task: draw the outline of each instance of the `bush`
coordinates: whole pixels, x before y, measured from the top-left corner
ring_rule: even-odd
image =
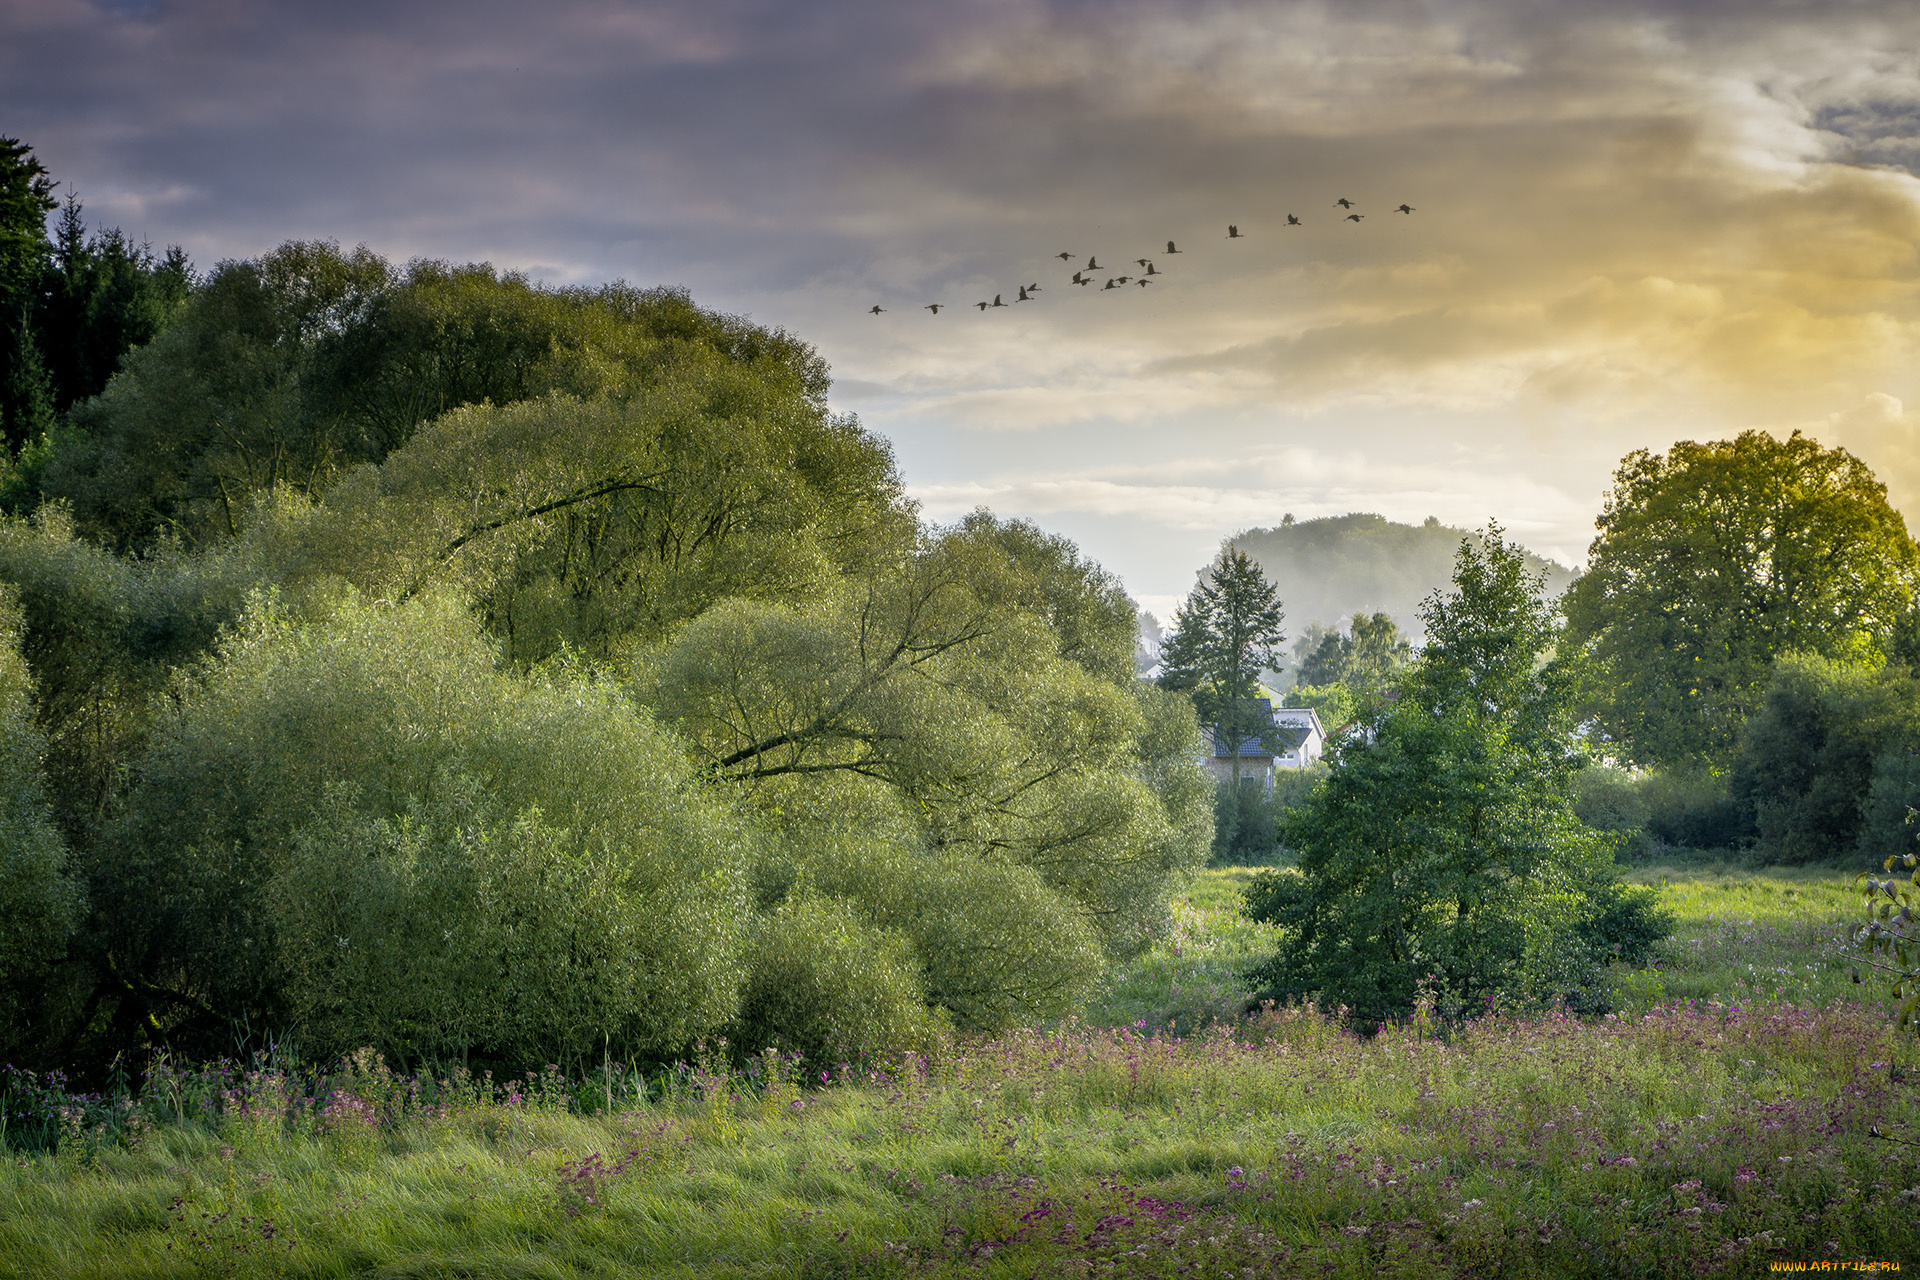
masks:
[[[1230,779],[1217,782],[1215,797],[1215,828],[1211,861],[1215,864],[1262,864],[1272,861],[1278,851],[1278,825],[1280,809],[1276,796],[1265,792],[1256,779],[1243,779],[1237,788]]]
[[[319,1055],[369,1043],[402,1057],[481,1053],[546,1057],[597,1052],[607,1036],[631,1059],[670,1053],[733,1016],[747,915],[740,834],[694,777],[678,746],[611,687],[579,677],[520,680],[495,670],[495,650],[457,600],[425,599],[399,607],[368,606],[346,595],[327,616],[302,624],[265,599],[193,679],[182,683],[112,844],[121,851],[106,908],[111,946],[143,983],[138,993],[156,1016],[179,1020],[198,1008],[204,1033],[234,1022],[291,1028]]]
[[[869,850],[814,872],[822,890],[845,897],[870,923],[908,939],[921,970],[928,1000],[950,1012],[956,1026],[969,1031],[997,1032],[1066,1014],[1079,1004],[1106,969],[1107,957],[1094,923],[1081,906],[1052,887],[1032,868],[960,856]]]
[[[1872,668],[1792,653],[1776,660],[1761,710],[1748,722],[1731,774],[1731,793],[1752,816],[1759,851],[1771,861],[1798,863],[1843,857],[1861,845],[1864,806],[1869,802],[1878,761],[1888,754],[1920,749],[1920,685],[1901,667]]]
[[[1655,772],[1646,776],[1640,789],[1647,811],[1646,832],[1665,844],[1696,849],[1733,849],[1745,843],[1751,836],[1751,825],[1740,804],[1728,792],[1725,779],[1701,774],[1675,774]]]
[[[808,896],[787,900],[762,926],[752,948],[733,1041],[743,1053],[754,1053],[769,1048],[798,1053],[811,1062],[824,1064],[857,1061],[864,1055],[882,1056],[906,1049],[926,1050],[939,1037],[943,1020],[928,1006],[912,946],[902,935],[867,924],[852,905],[836,899]]]
[[[1920,750],[1896,749],[1884,753],[1876,760],[1867,796],[1861,805],[1859,849],[1877,866],[1890,857],[1904,856],[1914,850],[1915,827],[1908,821],[1909,811],[1920,808]]]
[[[0,1048],[19,1049],[49,971],[62,959],[82,906],[82,891],[69,872],[66,846],[51,819],[42,767],[46,743],[33,724],[30,679],[19,646],[23,620],[13,589],[0,586]]]

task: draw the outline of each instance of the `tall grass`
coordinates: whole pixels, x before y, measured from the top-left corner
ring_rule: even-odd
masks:
[[[1196,883],[1173,937],[1101,997],[1120,1027],[1070,1024],[859,1069],[764,1057],[743,1073],[707,1060],[650,1080],[620,1070],[572,1082],[551,1071],[512,1082],[396,1075],[368,1055],[320,1073],[159,1070],[139,1091],[79,1100],[56,1081],[10,1078],[10,1157],[0,1173],[0,1274],[28,1276],[404,1276],[1313,1275],[1752,1275],[1774,1263],[1920,1259],[1920,1106],[1887,1022],[1872,1006],[1739,983],[1753,953],[1784,961],[1844,919],[1848,898],[1808,873],[1672,873],[1666,890],[1684,923],[1657,980],[1715,990],[1641,996],[1634,1010],[1602,1019],[1496,1016],[1443,1030],[1425,1014],[1366,1041],[1312,1008],[1276,1009],[1184,1036],[1141,1027],[1175,988],[1231,1002],[1237,957],[1264,944],[1228,916],[1238,869]]]

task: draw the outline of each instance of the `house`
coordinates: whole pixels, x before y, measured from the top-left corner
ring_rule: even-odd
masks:
[[[1239,776],[1243,785],[1256,778],[1264,791],[1272,791],[1276,769],[1300,769],[1323,757],[1327,735],[1315,709],[1278,707],[1261,700],[1271,727],[1245,736],[1240,745]],[[1229,781],[1235,776],[1230,737],[1214,727],[1206,731],[1212,749],[1205,766],[1220,781]]]

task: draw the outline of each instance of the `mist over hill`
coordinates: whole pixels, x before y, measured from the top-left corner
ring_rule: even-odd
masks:
[[[1398,524],[1372,512],[1350,514],[1245,530],[1228,541],[1255,558],[1278,589],[1292,637],[1304,635],[1312,623],[1336,627],[1357,612],[1387,612],[1417,645],[1423,638],[1416,607],[1429,593],[1448,584],[1461,539],[1475,536],[1473,531],[1445,525],[1430,516],[1423,525]],[[1545,574],[1548,598],[1560,595],[1575,577],[1572,569],[1528,552],[1528,568]]]

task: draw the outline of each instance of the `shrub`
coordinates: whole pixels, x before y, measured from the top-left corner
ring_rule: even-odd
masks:
[[[66,846],[50,817],[42,766],[46,743],[33,724],[30,679],[19,645],[23,622],[15,591],[0,585],[0,1048],[17,1048],[37,990],[54,964],[60,961],[80,913],[83,893],[69,872]]]
[[[1731,794],[1751,813],[1760,851],[1772,861],[1801,862],[1835,858],[1852,852],[1860,842],[1863,807],[1871,791],[1877,761],[1890,752],[1920,749],[1920,684],[1903,667],[1872,667],[1791,653],[1776,660],[1761,709],[1748,723],[1731,773]]]
[[[1646,831],[1665,844],[1697,849],[1732,849],[1750,839],[1751,825],[1740,804],[1729,794],[1725,779],[1708,775],[1655,772],[1643,779],[1641,791],[1647,810]]]
[[[769,1048],[798,1053],[812,1063],[833,1064],[910,1049],[924,1050],[939,1034],[941,1019],[929,1008],[913,948],[902,935],[867,924],[850,903],[812,895],[790,899],[764,922],[751,949],[734,1042],[748,1054]]]
[[[739,833],[692,775],[677,745],[611,687],[580,677],[521,680],[495,670],[495,651],[458,600],[424,599],[399,607],[364,605],[347,594],[328,616],[302,623],[263,599],[217,656],[178,688],[177,709],[158,727],[143,778],[116,833],[115,943],[163,1015],[182,1016],[175,992],[220,1021],[293,1022],[322,1054],[369,1043],[402,1057],[473,1052],[558,1055],[596,1050],[611,1036],[630,1057],[670,1053],[733,1014],[747,909]]]
[[[1278,825],[1280,809],[1275,796],[1265,792],[1256,779],[1243,779],[1237,788],[1230,779],[1217,782],[1215,800],[1215,829],[1211,860],[1216,864],[1259,864],[1271,861],[1278,851]]]

